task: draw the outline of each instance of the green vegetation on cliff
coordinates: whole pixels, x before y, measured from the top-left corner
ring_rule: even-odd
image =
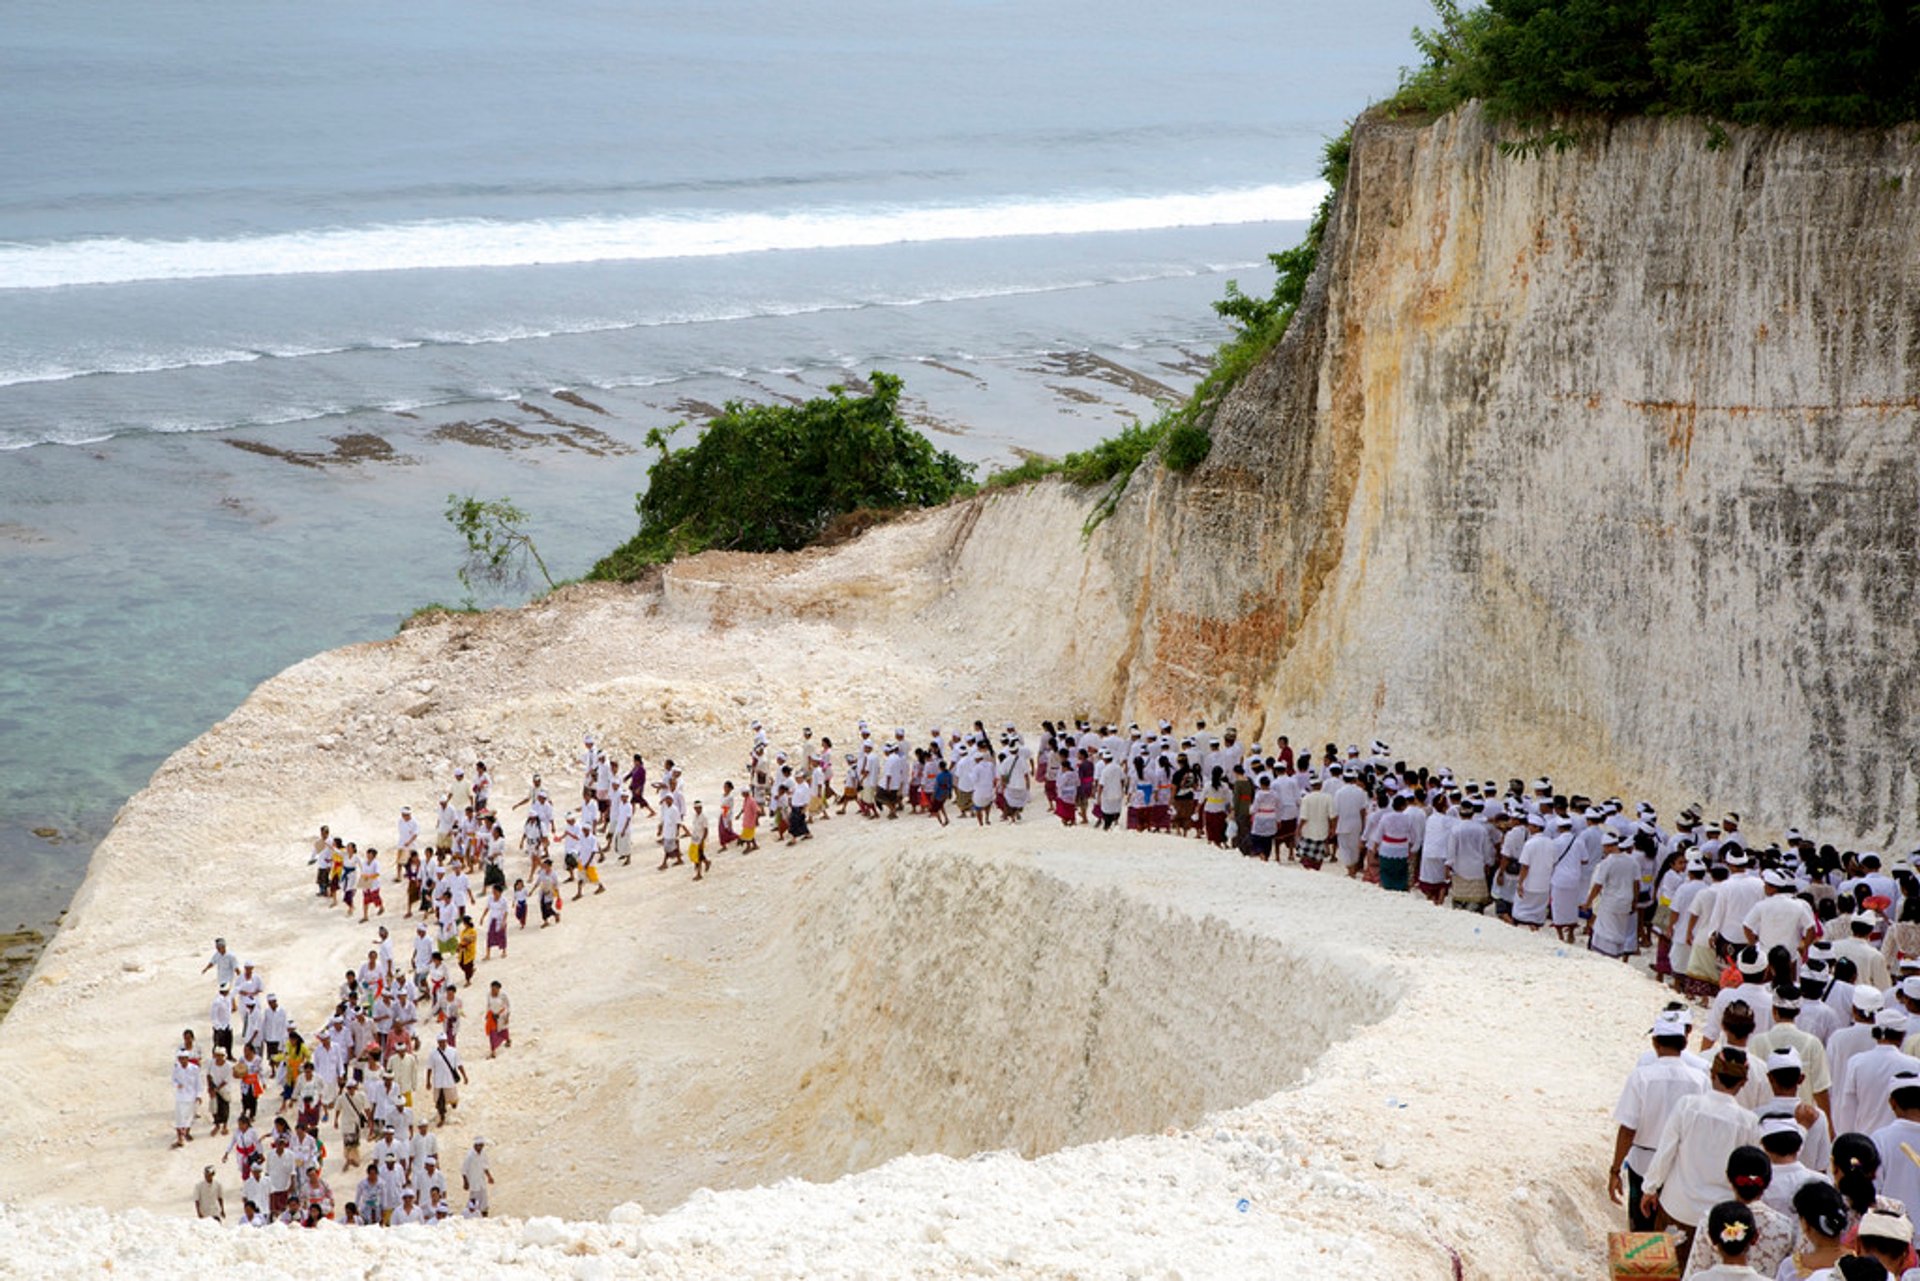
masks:
[[[753,405],[731,400],[691,446],[674,450],[670,441],[678,427],[648,432],[648,441],[660,454],[650,468],[648,487],[635,501],[641,524],[635,536],[595,565],[587,578],[625,582],[672,558],[714,548],[758,552],[796,549],[817,540],[835,520],[861,511],[890,511],[941,503],[969,489],[972,466],[937,448],[898,415],[901,380],[876,371],[867,395],[850,395],[843,386],[798,405]]]
[[[1883,126],[1920,119],[1920,7],[1907,0],[1489,0],[1485,6],[1463,9],[1453,0],[1436,0],[1438,26],[1414,33],[1424,63],[1403,75],[1400,91],[1385,105],[1390,112],[1437,114],[1476,97],[1498,118],[1542,126],[1562,116],[1691,115],[1726,122],[1778,125]]]

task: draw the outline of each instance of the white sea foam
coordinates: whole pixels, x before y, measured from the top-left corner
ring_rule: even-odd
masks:
[[[1215,268],[1172,267],[1160,270],[1032,284],[965,286],[852,300],[764,303],[728,308],[674,311],[641,317],[498,325],[476,330],[432,330],[406,339],[378,337],[337,345],[264,345],[257,349],[197,349],[105,354],[95,363],[45,361],[0,368],[0,388],[100,376],[128,376],[248,364],[265,359],[294,360],[362,352],[392,352],[434,347],[480,347],[653,328],[789,318],[878,307],[903,308],[1067,292],[1190,277]]]
[[[33,289],[157,280],[537,265],[686,258],[781,250],[798,250],[1021,236],[1133,231],[1302,219],[1309,216],[1325,187],[1313,182],[1176,195],[1011,200],[977,205],[822,208],[773,213],[707,212],[514,221],[451,220],[321,229],[230,239],[152,240],[97,238],[53,243],[0,245],[0,289]]]

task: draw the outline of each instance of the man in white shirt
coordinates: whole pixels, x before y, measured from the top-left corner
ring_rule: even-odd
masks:
[[[1833,1130],[1825,1112],[1800,1098],[1800,1092],[1807,1079],[1798,1052],[1789,1046],[1769,1051],[1762,1065],[1768,1096],[1754,1105],[1753,1110],[1763,1122],[1770,1117],[1785,1117],[1795,1120],[1802,1130],[1801,1158],[1819,1170],[1827,1170],[1830,1161]]]
[[[1361,838],[1364,827],[1368,800],[1367,792],[1359,783],[1356,773],[1350,776],[1343,773],[1341,785],[1333,794],[1335,824],[1334,837],[1338,857],[1350,876],[1359,877],[1361,868]]]
[[[1283,846],[1288,856],[1292,856],[1297,845],[1301,802],[1303,795],[1297,776],[1282,769],[1270,785],[1278,804],[1276,842],[1276,855]],[[1202,789],[1212,776],[1206,773],[1202,778]]]
[[[1824,1111],[1830,1110],[1832,1081],[1827,1054],[1823,1043],[1811,1033],[1797,1026],[1802,1007],[1798,993],[1789,987],[1775,988],[1771,1005],[1772,1027],[1751,1037],[1748,1047],[1750,1055],[1767,1060],[1771,1072],[1772,1056],[1776,1051],[1791,1050],[1797,1067],[1803,1072],[1799,1092],[1800,1098]]]
[[[1244,748],[1238,741],[1237,728],[1231,726],[1226,729],[1224,743],[1220,745],[1215,754],[1214,763],[1224,770],[1228,775],[1232,774],[1235,766],[1242,764],[1244,757]]]
[[[370,1175],[377,1180],[378,1198],[382,1223],[388,1225],[400,1222],[398,1215],[403,1204],[411,1195],[406,1175],[395,1156],[388,1154]]]
[[[1463,804],[1461,820],[1453,830],[1447,856],[1447,868],[1452,903],[1454,907],[1479,912],[1489,900],[1488,876],[1495,858],[1496,834],[1485,817],[1482,803],[1469,801]]]
[[[191,1139],[191,1129],[197,1108],[201,1087],[201,1068],[193,1060],[190,1050],[183,1046],[176,1052],[176,1062],[171,1075],[174,1103],[174,1126],[176,1134],[172,1147],[179,1148]]]
[[[1725,860],[1733,874],[1720,887],[1714,920],[1710,923],[1717,937],[1730,947],[1741,947],[1748,943],[1744,926],[1748,913],[1765,896],[1766,888],[1761,878],[1750,870],[1750,860],[1744,851],[1736,848]]]
[[[235,1004],[228,985],[222,984],[218,993],[213,999],[209,1008],[213,1048],[231,1054],[233,1046],[233,1036],[232,1023]]]
[[[662,860],[656,870],[666,870],[670,863],[678,865],[683,859],[680,846],[681,839],[685,834],[681,811],[676,798],[672,792],[663,792],[659,809],[660,820],[659,835],[662,845]]]
[[[1452,837],[1460,821],[1451,811],[1450,801],[1445,791],[1435,791],[1431,811],[1424,823],[1424,835],[1416,878],[1421,893],[1438,906],[1445,902],[1449,885],[1449,870],[1452,860]]]
[[[224,938],[216,938],[214,951],[200,973],[205,973],[209,970],[215,971],[216,982],[224,990],[233,984],[238,965],[235,955],[229,951]]]
[[[1304,867],[1317,870],[1324,860],[1334,827],[1334,805],[1332,796],[1326,792],[1319,778],[1311,778],[1301,802],[1297,854]],[[1348,868],[1349,877],[1359,875],[1356,869]]]
[[[1622,846],[1620,836],[1602,826],[1588,831],[1598,831],[1604,856],[1593,871],[1585,905],[1589,912],[1589,943],[1593,951],[1625,960],[1638,951],[1638,918],[1636,910],[1636,896],[1639,883],[1639,859],[1631,848]]]
[[[286,1041],[289,1023],[287,1012],[277,1004],[277,994],[269,993],[266,997],[266,1006],[261,1015],[260,1029],[268,1060],[277,1060]]]
[[[458,1086],[467,1081],[468,1077],[456,1050],[447,1043],[447,1039],[443,1033],[438,1037],[435,1049],[428,1057],[427,1065],[429,1086],[434,1092],[436,1112],[439,1124],[444,1127],[447,1111],[458,1106]]]
[[[1555,837],[1556,853],[1554,868],[1550,881],[1550,915],[1553,926],[1564,942],[1573,943],[1580,928],[1580,910],[1587,903],[1592,872],[1602,856],[1603,812],[1590,806]]]
[[[1898,1049],[1906,1029],[1906,1018],[1900,1011],[1884,1007],[1873,1017],[1873,1047],[1852,1056],[1845,1064],[1844,1074],[1834,1087],[1832,1115],[1838,1133],[1857,1132],[1871,1134],[1895,1118],[1887,1095],[1894,1078],[1904,1071],[1920,1074],[1920,1061]]]
[[[424,1206],[434,1202],[436,1192],[444,1195],[446,1188],[446,1180],[438,1165],[437,1155],[427,1153],[419,1162],[414,1174],[414,1188],[417,1201]]]
[[[202,1181],[195,1186],[194,1199],[197,1218],[224,1221],[224,1192],[215,1177],[215,1166],[208,1165],[204,1168]]]
[[[1815,925],[1813,910],[1807,903],[1795,895],[1793,879],[1783,871],[1771,869],[1762,874],[1764,897],[1750,908],[1742,922],[1745,939],[1767,953],[1775,946],[1785,947],[1797,958],[1801,958]]]
[[[630,830],[634,809],[632,801],[625,789],[616,787],[611,794],[608,813],[609,851],[617,856],[622,865],[630,864],[631,855]]]
[[[1837,939],[1832,943],[1832,955],[1836,958],[1844,958],[1853,961],[1857,971],[1857,982],[1868,984],[1884,991],[1893,986],[1892,975],[1881,951],[1871,943],[1871,935],[1882,919],[1869,911],[1854,915],[1849,924],[1849,937]]]
[[[1899,1199],[1904,1206],[1920,1207],[1920,1073],[1902,1072],[1892,1078],[1888,1104],[1894,1118],[1873,1131],[1871,1137],[1880,1156],[1879,1194]]]
[[[1679,1250],[1683,1260],[1690,1251],[1694,1232],[1715,1205],[1734,1198],[1726,1173],[1727,1161],[1734,1148],[1753,1144],[1758,1136],[1758,1119],[1735,1099],[1747,1079],[1746,1057],[1733,1058],[1725,1049],[1712,1060],[1709,1091],[1685,1095],[1672,1105],[1655,1153],[1644,1178],[1641,1213],[1653,1217],[1659,1231],[1675,1224],[1685,1229],[1687,1238]]]
[[[471,1150],[465,1158],[462,1167],[462,1184],[468,1195],[469,1206],[482,1217],[487,1217],[490,1207],[490,1187],[494,1182],[486,1153],[487,1140],[483,1137],[475,1137]]]
[[[1547,923],[1550,898],[1550,884],[1556,856],[1554,840],[1546,834],[1547,818],[1536,812],[1530,812],[1526,819],[1528,835],[1519,855],[1520,878],[1513,910],[1513,921],[1536,931]]]
[[[1622,1196],[1623,1171],[1630,1224],[1634,1231],[1653,1231],[1654,1218],[1642,1208],[1643,1182],[1670,1114],[1680,1098],[1708,1091],[1707,1073],[1687,1062],[1688,1025],[1683,1011],[1664,1011],[1651,1028],[1654,1057],[1633,1069],[1624,1085],[1614,1113],[1617,1128],[1613,1160],[1609,1170],[1609,1193],[1617,1202]]]

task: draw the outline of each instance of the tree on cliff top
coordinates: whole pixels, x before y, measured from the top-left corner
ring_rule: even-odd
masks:
[[[937,448],[898,415],[902,383],[897,377],[875,372],[870,395],[855,396],[835,385],[829,395],[796,405],[753,405],[731,400],[691,446],[675,449],[671,441],[678,427],[648,432],[659,456],[650,468],[648,488],[635,499],[642,526],[634,537],[594,566],[589,579],[630,580],[652,565],[711,548],[760,552],[797,549],[819,538],[834,518],[867,509],[890,510],[939,504],[967,490],[973,467]]]
[[[1470,98],[1482,98],[1497,117],[1535,124],[1566,114],[1681,114],[1752,124],[1883,126],[1920,119],[1920,6],[1905,0],[1489,0],[1485,7],[1463,10],[1452,0],[1436,0],[1437,27],[1414,32],[1424,63],[1403,75],[1400,91],[1385,105],[1389,111],[1442,112]]]

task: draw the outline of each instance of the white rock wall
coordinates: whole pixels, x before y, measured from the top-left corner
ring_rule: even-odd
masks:
[[[1120,648],[1139,712],[1203,707],[1316,742],[1385,736],[1400,751],[1451,753],[1464,768],[1574,771],[1594,788],[1635,787],[1884,844],[1920,836],[1915,583],[1920,534],[1920,129],[1883,134],[1734,130],[1718,151],[1696,121],[1634,122],[1594,130],[1565,154],[1502,156],[1496,130],[1472,106],[1427,127],[1366,122],[1318,275],[1284,344],[1220,409],[1212,455],[1191,477],[1139,477],[1098,543],[1109,564],[1148,567],[1133,629]]]

